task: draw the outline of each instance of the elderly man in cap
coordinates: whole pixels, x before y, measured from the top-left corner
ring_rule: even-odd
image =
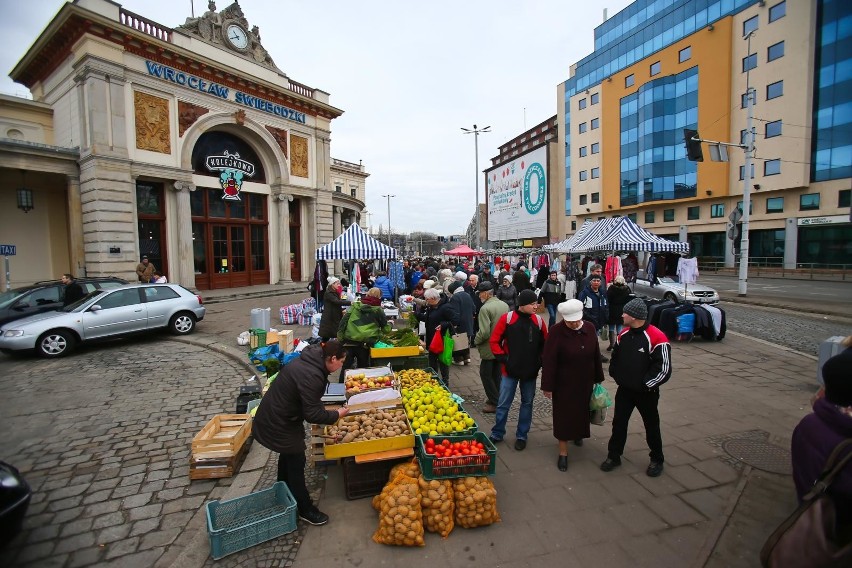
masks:
[[[136,272],[139,282],[148,283],[152,281],[153,275],[156,268],[149,260],[148,255],[144,255],[141,257],[141,261],[136,268]]]
[[[672,373],[671,358],[671,347],[665,334],[660,330],[647,322],[648,311],[644,301],[634,298],[623,307],[623,321],[627,327],[617,336],[608,372],[618,385],[615,397],[614,417],[612,423],[612,434],[608,444],[608,456],[599,469],[608,472],[621,465],[621,458],[626,442],[628,424],[634,408],[638,409],[646,429],[646,440],[650,449],[650,463],[645,473],[652,478],[662,474],[664,461],[658,407],[661,385],[668,381]]]
[[[486,281],[479,284],[477,291],[482,305],[477,316],[478,329],[473,342],[479,352],[481,361],[479,372],[486,398],[486,403],[483,409],[484,413],[495,413],[500,393],[501,373],[500,365],[491,350],[490,339],[499,318],[509,312],[509,305],[494,296],[494,285],[490,282]]]
[[[496,422],[490,434],[492,442],[501,442],[506,432],[506,424],[509,410],[514,399],[515,393],[520,385],[521,401],[514,448],[520,452],[525,449],[532,419],[532,408],[536,387],[536,379],[541,368],[544,344],[547,337],[547,328],[542,318],[536,314],[537,300],[536,294],[531,290],[523,290],[518,297],[518,307],[499,318],[490,339],[491,351],[502,366],[502,376],[496,415]]]

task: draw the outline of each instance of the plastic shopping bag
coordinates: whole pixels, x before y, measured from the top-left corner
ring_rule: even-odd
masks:
[[[444,342],[439,327],[434,334],[430,343],[429,348],[429,352],[438,355],[442,354],[444,350]]]
[[[443,338],[444,347],[443,351],[438,358],[440,362],[446,365],[451,365],[453,358],[454,341],[452,336],[449,330],[444,333]]]
[[[593,389],[590,401],[590,409],[591,411],[604,409],[612,405],[613,402],[606,388],[600,383],[596,383]]]

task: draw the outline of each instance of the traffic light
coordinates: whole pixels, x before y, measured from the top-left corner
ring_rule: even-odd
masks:
[[[703,162],[703,154],[700,140],[698,140],[699,136],[697,130],[689,129],[684,129],[684,139],[686,146],[688,160],[698,162]]]

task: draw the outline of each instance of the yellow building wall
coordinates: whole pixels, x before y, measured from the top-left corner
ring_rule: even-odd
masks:
[[[623,210],[628,211],[642,207],[648,203],[622,208],[620,204],[620,99],[634,93],[645,83],[698,66],[698,130],[703,139],[730,141],[731,88],[732,44],[733,18],[728,17],[713,24],[713,30],[705,28],[613,75],[611,81],[605,80],[601,85],[602,109],[602,207],[604,211]],[[705,162],[698,164],[697,175],[698,188],[696,198],[667,200],[666,203],[688,202],[697,199],[706,199],[710,190],[713,196],[728,195],[728,163],[712,163],[705,144]],[[691,58],[683,63],[679,63],[679,51],[691,45]],[[650,64],[661,61],[661,74],[650,77]],[[625,88],[625,78],[633,73],[635,84]]]

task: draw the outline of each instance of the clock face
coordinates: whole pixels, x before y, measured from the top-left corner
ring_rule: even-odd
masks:
[[[235,24],[231,24],[226,29],[226,38],[231,45],[240,50],[245,50],[248,46],[248,36],[246,31],[240,26]]]

